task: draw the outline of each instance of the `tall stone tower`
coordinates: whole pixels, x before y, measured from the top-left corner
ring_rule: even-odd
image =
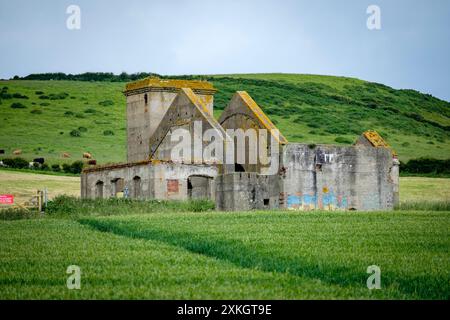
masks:
[[[152,136],[172,102],[181,88],[191,88],[196,95],[202,100],[211,115],[213,114],[213,95],[217,91],[210,82],[202,81],[174,80],[165,80],[157,78],[148,78],[127,84],[124,93],[126,97],[127,107],[127,162],[137,162],[149,159],[150,150],[149,143]]]

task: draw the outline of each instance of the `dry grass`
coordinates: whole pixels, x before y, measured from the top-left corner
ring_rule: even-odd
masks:
[[[416,177],[400,177],[400,202],[420,202],[424,201],[428,202],[433,201],[450,201],[450,179],[446,178],[438,178]]]
[[[65,194],[75,196],[80,196],[80,178],[78,177],[57,176],[31,173],[25,173],[9,171],[0,171],[0,194],[13,194],[15,197],[15,202],[22,203],[20,202],[28,201],[34,194],[35,196],[37,190],[47,188],[50,199],[51,199],[58,195]]]

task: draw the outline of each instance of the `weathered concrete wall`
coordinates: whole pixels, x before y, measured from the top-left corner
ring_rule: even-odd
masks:
[[[116,192],[120,192],[123,190],[117,190],[117,181],[123,178],[123,187],[121,183],[121,189],[126,187],[130,198],[147,199],[155,199],[184,200],[188,199],[190,195],[194,198],[208,198],[214,200],[216,194],[209,190],[215,190],[214,179],[219,171],[215,166],[205,165],[187,165],[168,163],[163,163],[153,164],[149,163],[147,164],[135,164],[119,165],[101,168],[91,171],[83,172],[81,178],[81,194],[82,198],[108,198],[117,196]],[[189,193],[188,186],[188,179],[198,182],[200,177],[207,178],[208,183],[201,186],[197,185],[193,192]],[[102,197],[99,193],[99,184],[102,184]]]
[[[281,133],[274,135],[272,130],[278,130],[253,99],[244,91],[239,91],[234,94],[227,107],[221,115],[218,121],[224,129],[228,133],[234,144],[234,162],[241,165],[245,172],[255,172],[263,174],[273,174],[270,167],[272,162],[279,158],[279,153],[275,148],[271,150],[271,143],[272,139],[276,143],[278,148],[288,142]],[[265,138],[262,134],[265,129]],[[229,130],[234,131],[234,136]],[[239,139],[239,136],[246,138]],[[251,154],[256,157],[251,158]],[[238,155],[241,155],[240,160]]]
[[[221,175],[216,178],[216,202],[218,210],[243,210],[277,208],[282,208],[294,210],[311,210],[315,209],[330,210],[391,210],[398,199],[398,166],[389,149],[385,148],[322,145],[313,147],[303,144],[289,144],[284,147],[282,154],[280,172],[276,175],[259,175],[255,173],[237,173]]]
[[[230,173],[217,176],[216,181],[216,206],[217,210],[228,211],[241,211],[257,209],[261,210],[266,209],[275,209],[279,208],[280,180],[278,175],[261,175],[257,173],[237,172],[235,173]]]
[[[199,176],[212,178],[209,181],[209,190],[215,190],[214,179],[218,175],[218,170],[215,166],[207,165],[188,165],[169,163],[155,166],[154,180],[155,190],[155,198],[158,199],[181,200],[189,199],[188,184],[188,179],[191,177],[199,177]],[[214,201],[215,197],[215,193],[210,193],[210,199]]]
[[[395,181],[393,180],[392,171],[394,164],[390,149],[359,146],[355,147],[351,146],[347,147],[340,146],[322,145],[312,148],[303,144],[288,144],[283,152],[281,176],[282,182],[282,188],[280,196],[281,206],[285,208],[302,210],[315,209],[333,210],[338,209],[375,210],[392,209],[395,201],[394,194]]]
[[[149,91],[127,96],[127,162],[136,162],[148,159],[149,151],[149,140],[170,105],[173,101],[177,94],[176,92],[147,92]],[[147,96],[147,105],[145,102],[145,96]]]
[[[127,95],[127,162],[135,162],[149,159],[149,141],[158,126],[161,122],[164,116],[180,90],[176,89],[172,90],[159,91],[154,89],[152,90],[142,90],[132,94]],[[208,112],[211,114],[213,113],[213,94],[202,94],[197,92],[197,96],[204,104]]]
[[[150,183],[153,175],[152,167],[148,164],[143,164],[143,165],[108,167],[106,167],[97,171],[83,172],[81,176],[81,196],[84,198],[89,198],[93,199],[98,198],[108,198],[116,196],[114,182],[118,179],[123,179],[124,183],[124,187],[128,187],[130,196],[139,195],[137,198],[154,198],[154,185]],[[140,178],[140,186],[139,190],[135,190],[136,184],[132,182],[136,177]],[[98,190],[98,184],[103,184],[103,189],[102,196],[99,195]]]
[[[211,157],[203,158],[205,148],[210,143],[203,140],[205,131],[211,129],[215,130],[217,137],[223,137],[227,136],[225,132],[215,119],[209,114],[205,106],[192,90],[183,88],[169,108],[150,140],[150,156],[154,159],[169,161],[175,161],[189,163],[214,163],[220,160]],[[189,134],[188,141],[184,141],[189,150],[189,154],[177,154],[178,157],[172,157],[172,151],[175,146],[179,145],[180,136],[172,140],[172,135],[176,129],[185,129]],[[224,149],[223,138],[220,138],[220,143]]]

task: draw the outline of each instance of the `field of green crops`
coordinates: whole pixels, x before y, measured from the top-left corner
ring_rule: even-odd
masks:
[[[47,218],[13,221],[0,221],[0,299],[76,299],[80,298],[99,299],[121,298],[180,299],[194,298],[203,299],[311,299],[315,298],[346,299],[352,298],[401,299],[450,299],[450,212],[421,212],[397,211],[376,213],[276,212],[227,213],[207,212],[174,212],[76,218]],[[80,290],[69,290],[66,286],[66,268],[70,265],[78,265],[82,272]],[[370,264],[381,267],[381,290],[367,290],[367,268]]]

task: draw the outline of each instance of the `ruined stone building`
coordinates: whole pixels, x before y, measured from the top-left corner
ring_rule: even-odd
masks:
[[[398,200],[398,162],[395,154],[378,134],[372,131],[364,132],[353,146],[315,145],[288,142],[253,99],[244,91],[237,91],[217,121],[214,117],[214,95],[216,90],[210,83],[202,81],[170,80],[149,78],[127,84],[125,90],[127,114],[127,162],[86,168],[81,176],[81,197],[86,198],[105,198],[123,196],[135,199],[170,199],[175,200],[198,199],[210,199],[214,201],[218,210],[283,209],[305,210],[316,209],[379,210],[392,209]],[[176,129],[183,129],[193,137],[187,142],[192,148],[175,161],[172,155],[180,140]],[[196,149],[207,150],[212,140],[219,144],[225,154],[231,154],[231,161],[221,161],[221,157],[211,156],[207,157]],[[267,159],[250,162],[250,151],[266,149]],[[247,133],[250,128],[258,132],[267,131],[267,135],[258,135],[255,143]],[[244,135],[244,143],[235,142],[236,137],[229,134],[230,130]],[[244,154],[243,158],[238,159],[238,154]]]

